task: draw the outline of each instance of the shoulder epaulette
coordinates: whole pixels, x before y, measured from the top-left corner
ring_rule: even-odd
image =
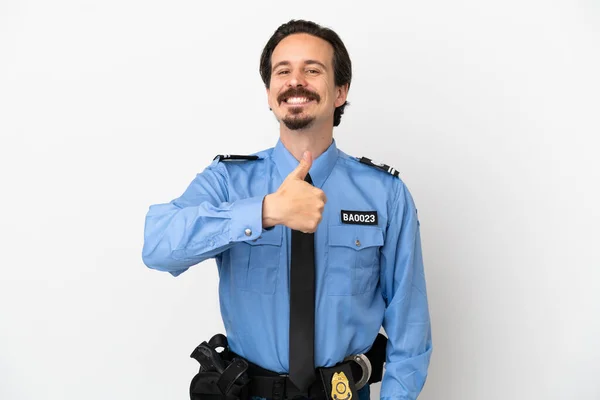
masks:
[[[394,168],[386,164],[379,163],[375,162],[371,159],[365,157],[361,157],[359,160],[361,163],[377,168],[390,174],[396,177],[399,177],[399,171],[398,171]]]
[[[218,155],[212,160],[227,161],[250,161],[259,159],[259,157],[255,155]]]

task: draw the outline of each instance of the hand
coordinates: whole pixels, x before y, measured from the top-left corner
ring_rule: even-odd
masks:
[[[282,224],[292,229],[307,233],[312,233],[316,231],[318,225],[321,221],[324,208],[327,199],[323,191],[304,181],[312,164],[312,156],[310,152],[306,150],[297,168],[288,175],[276,192],[265,196],[263,203],[263,227],[267,228],[278,224]]]

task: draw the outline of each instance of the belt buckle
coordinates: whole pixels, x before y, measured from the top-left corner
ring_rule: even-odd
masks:
[[[371,376],[372,370],[372,366],[369,359],[363,354],[355,354],[357,355],[352,355],[345,358],[344,361],[353,361],[357,363],[361,367],[362,371],[362,376],[359,380],[355,382],[355,386],[357,390],[359,390],[366,385],[369,380]]]

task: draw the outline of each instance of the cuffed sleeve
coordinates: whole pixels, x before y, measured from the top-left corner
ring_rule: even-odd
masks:
[[[194,179],[182,196],[166,204],[151,205],[146,217],[144,232],[144,244],[142,252],[142,259],[149,268],[170,272],[173,276],[177,276],[192,266],[221,253],[237,242],[255,239],[262,233],[262,202],[264,197],[255,197],[229,202],[227,169],[221,164],[216,161]]]
[[[381,274],[382,290],[386,303],[383,326],[388,337],[388,343],[386,351],[386,369],[381,388],[381,399],[390,400],[415,400],[421,391],[426,380],[432,349],[431,331],[420,236],[420,226],[414,202],[406,186],[402,183],[397,189],[397,204],[392,212],[383,251]]]
[[[262,224],[262,208],[264,196],[258,196],[236,201],[232,206],[231,211],[232,215],[230,227],[230,242],[239,241],[252,240],[258,238],[263,231]]]

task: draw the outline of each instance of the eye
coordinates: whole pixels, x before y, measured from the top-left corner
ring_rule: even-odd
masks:
[[[308,73],[312,75],[315,75],[319,73],[321,71],[314,69],[311,69],[307,70]]]
[[[275,74],[279,75],[283,75],[289,73],[289,71],[287,70],[280,70]]]

